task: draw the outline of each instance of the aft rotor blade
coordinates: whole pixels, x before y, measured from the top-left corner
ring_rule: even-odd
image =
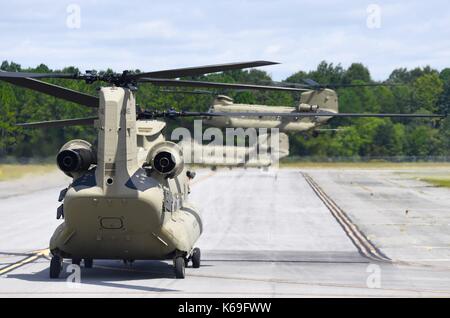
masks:
[[[70,89],[60,86],[29,78],[1,78],[3,81],[22,87],[37,91],[51,96],[82,105],[90,107],[98,107],[99,103],[99,99],[98,97],[83,93]],[[0,76],[4,72],[0,71]]]
[[[186,90],[169,90],[161,89],[160,92],[175,94],[196,94],[213,95],[217,95],[218,93],[213,91],[203,90],[194,90],[190,91]]]
[[[39,122],[23,123],[16,124],[16,126],[27,128],[47,128],[64,127],[82,125],[93,125],[95,120],[99,118],[97,117],[89,117],[85,118],[67,119],[61,120],[43,121]]]
[[[256,117],[260,118],[267,117],[281,117],[292,118],[315,117],[350,117],[363,118],[382,117],[392,118],[396,117],[405,118],[443,118],[447,116],[446,114],[388,114],[390,113],[382,114],[345,113],[338,113],[322,111],[323,112],[293,112],[289,113],[283,112],[207,112],[177,111],[172,109],[171,109],[165,111],[151,110],[147,110],[139,114],[138,118],[159,118],[163,117],[165,118],[188,117]]]
[[[364,87],[376,87],[385,86],[389,87],[394,86],[403,86],[406,84],[396,83],[367,83],[365,84],[320,84],[315,87],[322,88],[329,88],[333,89],[342,88]]]
[[[341,88],[364,87],[374,87],[385,86],[389,87],[394,86],[403,86],[406,84],[398,83],[372,83],[350,84],[332,84],[334,83],[326,84],[321,84],[314,81],[310,79],[304,79],[305,84],[294,83],[288,82],[271,82],[275,85],[278,85],[284,87],[303,88],[307,88],[311,90],[323,89],[327,88],[334,89]]]
[[[217,88],[231,89],[252,90],[268,90],[281,91],[292,92],[307,91],[311,89],[301,88],[283,87],[262,85],[244,84],[225,83],[211,82],[200,81],[182,80],[166,79],[150,78],[141,78],[139,82],[146,82],[151,83],[155,85],[162,86],[171,86],[194,87]]]
[[[240,117],[292,117],[296,118],[305,117],[345,117],[368,118],[393,118],[397,117],[404,118],[444,118],[448,115],[444,114],[392,114],[388,113],[384,114],[375,114],[353,113],[345,113],[323,112],[313,113],[315,112],[295,112],[289,113],[267,112],[212,112],[207,115],[203,116],[217,116]]]
[[[280,64],[276,62],[266,61],[249,61],[251,62],[228,63],[224,64],[210,65],[196,67],[192,67],[166,70],[129,75],[130,78],[136,80],[146,77],[157,78],[175,78],[189,76],[196,76],[211,73],[248,68],[264,66],[278,64]]]

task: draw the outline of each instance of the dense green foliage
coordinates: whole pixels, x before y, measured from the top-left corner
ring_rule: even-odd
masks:
[[[450,119],[441,120],[417,119],[382,119],[378,118],[350,119],[335,118],[329,123],[329,128],[341,128],[339,132],[325,132],[315,138],[302,134],[291,134],[291,155],[332,157],[415,156],[450,156]],[[73,138],[81,138],[93,141],[96,133],[92,127],[74,127],[46,129],[24,129],[16,127],[15,123],[45,120],[83,117],[92,115],[93,110],[78,105],[5,83],[0,81],[0,156],[30,157],[35,156],[42,157],[53,156],[62,144]],[[439,72],[428,67],[409,70],[401,68],[393,71],[386,81],[408,85],[389,87],[342,88],[338,90],[340,112],[351,112],[434,113],[448,111],[450,102],[450,68]],[[164,92],[158,87],[144,84],[140,86],[137,96],[138,103],[143,107],[207,110],[212,101],[213,95],[201,94],[177,94]],[[361,64],[352,64],[348,69],[323,62],[318,65],[316,70],[309,72],[300,71],[287,78],[285,82],[302,83],[303,79],[310,78],[318,82],[342,84],[373,82],[368,69]],[[236,102],[294,106],[299,98],[297,94],[266,92],[231,91],[226,93],[234,98]],[[233,71],[208,75],[195,78],[211,81],[266,84],[272,80],[266,72],[258,70]],[[81,81],[54,80],[50,82],[95,95],[96,85],[88,85]],[[32,69],[22,69],[19,64],[3,62],[0,69],[10,71],[25,71],[50,72],[47,66],[41,65]],[[172,122],[169,127],[180,125],[190,127],[192,119]],[[66,72],[73,72],[78,70],[71,67],[59,71]]]

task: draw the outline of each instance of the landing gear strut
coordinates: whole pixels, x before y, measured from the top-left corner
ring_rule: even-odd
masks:
[[[194,248],[193,250],[191,260],[192,258],[192,267],[195,268],[200,268],[201,252],[199,248]]]
[[[50,265],[50,278],[54,279],[59,278],[60,273],[62,269],[62,259],[59,255],[55,255],[51,258]]]

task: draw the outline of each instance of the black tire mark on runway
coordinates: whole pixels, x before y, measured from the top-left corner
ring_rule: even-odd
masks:
[[[391,263],[393,261],[382,253],[351,220],[343,210],[325,193],[309,174],[301,172],[302,175],[314,192],[321,200],[328,209],[339,224],[343,229],[346,234],[358,250],[361,255],[372,260]]]

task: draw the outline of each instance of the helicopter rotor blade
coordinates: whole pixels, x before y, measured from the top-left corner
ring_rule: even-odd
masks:
[[[390,113],[382,114],[349,113],[336,113],[327,111],[317,112],[293,112],[289,113],[283,112],[207,112],[177,111],[173,109],[161,111],[155,110],[145,110],[138,115],[138,119],[149,118],[159,118],[196,117],[256,117],[260,118],[267,117],[281,117],[292,118],[315,117],[343,117],[366,118],[370,118],[374,117],[379,118],[396,118],[394,117],[403,118],[445,118],[447,114],[388,114]]]
[[[399,86],[403,86],[406,84],[394,83],[367,83],[363,84],[319,84],[318,88],[329,88],[333,89],[342,88],[364,87],[378,87],[385,86],[390,87]]]
[[[244,84],[209,82],[202,81],[180,80],[169,79],[149,78],[142,78],[138,81],[143,82],[151,83],[158,86],[171,86],[194,87],[217,88],[230,89],[253,90],[266,90],[281,91],[292,92],[307,91],[311,89],[301,88],[284,87],[263,85]]]
[[[96,108],[99,104],[99,99],[98,97],[83,93],[77,91],[53,84],[30,78],[24,77],[14,77],[16,78],[8,77],[0,78],[0,79],[11,84],[30,89],[36,91],[58,98],[71,102],[73,102],[81,105]],[[0,76],[5,72],[0,70]]]
[[[241,117],[292,117],[296,118],[307,117],[334,117],[373,118],[443,118],[447,116],[443,114],[397,114],[393,113],[377,114],[355,113],[345,113],[323,112],[294,112],[290,113],[264,112],[255,112],[251,113],[241,112],[214,112],[212,116],[218,116]]]
[[[305,82],[307,85],[315,87],[313,86],[316,86],[320,85],[319,83],[309,78],[308,79],[304,79],[303,82]]]
[[[248,68],[264,66],[279,64],[280,63],[268,61],[249,61],[251,62],[228,63],[224,64],[210,65],[196,67],[192,67],[176,69],[172,69],[159,71],[149,72],[134,74],[130,74],[129,77],[130,79],[137,80],[147,77],[154,78],[170,78],[170,79],[188,76],[194,76],[218,72]]]
[[[0,73],[0,79],[15,78],[48,78],[69,79],[76,79],[77,75],[78,74],[57,73],[44,73],[22,72],[11,72],[3,71],[1,72]]]
[[[47,128],[64,127],[82,125],[93,125],[95,120],[99,118],[97,117],[88,117],[86,118],[80,118],[70,119],[56,120],[36,122],[24,123],[19,123],[15,125],[17,126],[27,128]]]
[[[176,90],[160,89],[159,91],[164,93],[179,94],[190,94],[209,95],[217,95],[218,93],[213,91],[203,90],[190,90],[192,91],[186,90]]]
[[[401,83],[372,83],[350,84],[332,84],[334,83],[326,84],[321,84],[311,79],[304,79],[305,84],[294,83],[286,82],[272,82],[276,85],[284,86],[289,87],[304,88],[308,88],[312,90],[318,90],[327,88],[332,89],[342,88],[363,87],[376,87],[385,86],[390,87],[397,86],[401,86],[406,85]]]

